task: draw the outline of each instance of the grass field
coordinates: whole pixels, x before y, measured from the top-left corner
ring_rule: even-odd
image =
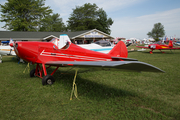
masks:
[[[146,72],[138,73],[134,72],[112,71],[88,71],[88,69],[80,69],[76,79],[76,83],[78,90],[78,96],[79,100],[74,97],[70,102],[70,98],[75,70],[67,71],[70,68],[59,68],[57,72],[53,75],[57,82],[50,86],[42,86],[41,78],[30,78],[29,72],[23,73],[24,70],[27,64],[19,63],[12,57],[8,56],[3,57],[3,62],[0,66],[0,120],[14,120],[18,119],[27,120],[62,120],[60,119],[69,120],[106,120],[135,119],[140,120],[149,119],[180,120],[180,51],[167,51],[163,54],[159,51],[153,51],[155,54],[149,54],[148,50],[141,52],[131,52],[127,57],[151,64],[165,71],[165,73],[156,73]],[[31,69],[35,68],[35,65],[30,65]],[[135,46],[131,46],[127,49],[131,49]]]

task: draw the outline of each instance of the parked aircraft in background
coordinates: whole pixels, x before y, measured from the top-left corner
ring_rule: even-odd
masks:
[[[87,44],[83,44],[77,45],[83,48],[88,49],[90,50],[99,52],[104,53],[109,53],[110,51],[115,45],[113,45],[109,42],[107,41],[102,40],[98,41],[94,42],[96,43]],[[125,46],[127,47],[132,44],[130,43]]]
[[[81,44],[77,45],[80,46],[80,47],[94,51],[105,53],[107,53],[115,46],[110,43],[111,42],[101,40],[94,43],[88,44]]]
[[[173,46],[173,42],[170,40],[168,45],[164,44],[165,43],[158,42],[148,45],[148,47],[141,46],[137,46],[135,47],[141,48],[150,49],[150,51],[151,49],[150,54],[153,54],[153,50],[159,50],[163,53],[165,53],[160,50],[180,50],[180,48],[174,48]]]
[[[127,70],[141,72],[139,71],[154,72],[165,72],[160,69],[156,67],[146,63],[137,61],[137,60],[129,58],[127,58],[128,54],[126,46],[123,41],[119,41],[117,45],[107,54],[102,53],[85,49],[79,46],[72,43],[71,42],[69,38],[65,33],[64,35],[60,35],[60,39],[54,39],[49,42],[25,42],[27,41],[19,42],[15,42],[13,46],[12,42],[10,45],[14,47],[15,51],[18,56],[26,61],[33,63],[31,64],[36,64],[36,69],[31,70],[30,75],[32,77],[37,76],[41,78],[42,78],[42,83],[43,85],[52,84],[56,81],[55,80],[52,75],[54,74],[59,67],[68,67],[68,66],[77,68],[84,67],[86,68],[89,67],[100,70],[108,69],[108,70],[112,69],[113,70],[123,70],[123,71]],[[56,66],[55,70],[50,74],[47,73],[47,69],[52,66]],[[77,69],[76,72],[77,74]],[[44,78],[43,76],[44,73]]]
[[[14,48],[9,45],[5,46],[0,46],[0,63],[2,63],[2,56],[5,55],[16,55],[14,51]],[[12,43],[13,42],[11,38],[10,43]]]
[[[176,45],[180,46],[180,42],[175,42],[175,46]]]

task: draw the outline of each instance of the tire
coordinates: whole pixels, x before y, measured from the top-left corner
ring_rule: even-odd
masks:
[[[36,69],[34,69],[30,71],[30,77],[35,77],[35,73]]]
[[[42,81],[42,85],[52,85],[55,81],[54,77],[50,75],[47,75],[43,77]]]

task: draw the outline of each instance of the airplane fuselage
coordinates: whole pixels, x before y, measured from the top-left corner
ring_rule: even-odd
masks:
[[[16,55],[14,51],[14,48],[10,46],[0,46],[0,55]]]
[[[52,43],[50,42],[17,42],[15,45],[15,51],[18,56],[23,59],[29,62],[36,63],[45,63],[48,61],[112,61],[111,56],[107,54],[101,53],[100,53],[82,48],[72,43],[70,44],[68,48],[64,49],[58,49],[58,47]]]
[[[165,44],[161,45],[157,44],[151,44],[147,47],[149,47],[149,49],[156,50],[154,49],[160,50],[158,49],[162,49],[171,48],[169,46]]]

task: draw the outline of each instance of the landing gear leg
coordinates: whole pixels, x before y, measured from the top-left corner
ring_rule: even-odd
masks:
[[[31,70],[30,75],[30,77],[35,77],[36,76],[42,78],[42,85],[52,85],[55,81],[54,77],[52,75],[56,72],[59,67],[58,65],[55,70],[49,75],[48,73],[47,75],[47,70],[45,70],[51,67],[51,66],[50,64],[47,68],[44,63],[43,65],[42,63],[42,68],[41,65],[37,63],[36,68],[36,69]],[[44,72],[44,76],[43,78],[43,74]]]
[[[152,51],[149,51],[150,54],[153,54],[153,49],[150,50]]]
[[[148,53],[153,54],[153,52],[151,51]]]

